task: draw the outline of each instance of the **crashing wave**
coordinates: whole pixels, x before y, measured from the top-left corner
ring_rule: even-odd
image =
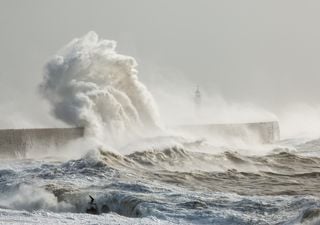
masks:
[[[138,80],[137,63],[134,58],[116,53],[116,42],[107,40],[99,39],[98,35],[94,32],[90,32],[83,37],[74,39],[60,51],[47,63],[45,76],[40,88],[41,92],[46,99],[50,102],[54,116],[68,124],[74,126],[85,126],[88,133],[97,137],[103,140],[107,139],[108,143],[116,143],[133,135],[141,135],[143,129],[158,129],[160,126],[158,111],[152,96],[144,85]]]

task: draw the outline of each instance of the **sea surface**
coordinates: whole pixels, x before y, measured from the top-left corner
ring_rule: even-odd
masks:
[[[257,225],[276,224],[320,224],[320,139],[299,138],[283,140],[271,145],[261,145],[238,148],[227,146],[215,146],[205,141],[191,141],[181,137],[168,136],[142,140],[125,148],[131,148],[131,152],[126,154],[101,148],[93,148],[75,157],[63,158],[65,149],[56,149],[56,153],[40,157],[32,157],[0,160],[0,224],[207,224],[236,225],[253,224]],[[73,151],[77,151],[75,144]]]

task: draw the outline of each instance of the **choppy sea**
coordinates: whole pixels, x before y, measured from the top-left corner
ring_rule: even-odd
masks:
[[[261,224],[320,224],[320,139],[293,139],[283,140],[271,145],[253,146],[249,149],[226,146],[214,146],[204,141],[189,141],[183,138],[173,137],[155,137],[127,147],[132,148],[130,154],[123,154],[100,147],[84,152],[77,157],[63,157],[65,149],[56,149],[57,153],[40,157],[31,157],[16,159],[2,159],[0,165],[0,224],[222,224]],[[77,151],[75,144],[72,150]]]

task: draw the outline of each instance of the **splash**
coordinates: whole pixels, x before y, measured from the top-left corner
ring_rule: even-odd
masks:
[[[144,85],[138,80],[137,64],[136,60],[132,57],[119,54],[116,51],[116,42],[114,41],[100,39],[96,33],[91,31],[83,37],[74,39],[61,50],[47,64],[43,82],[40,86],[41,93],[50,103],[52,107],[52,113],[57,118],[72,126],[82,126],[86,127],[86,132],[95,136],[106,139],[113,142],[121,137],[127,137],[140,134],[147,129],[158,129],[160,126],[157,108],[152,96]]]
[[[30,185],[24,184],[12,188],[12,192],[6,193],[6,196],[2,196],[0,204],[2,208],[14,209],[31,211],[43,209],[41,210],[48,210],[56,212],[74,212],[74,207],[68,203],[62,201],[58,201],[57,197],[52,193],[42,188]]]

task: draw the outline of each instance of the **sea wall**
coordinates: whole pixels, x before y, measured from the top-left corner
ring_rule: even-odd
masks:
[[[185,125],[177,127],[177,130],[183,133],[190,134],[194,136],[200,137],[215,138],[220,138],[229,139],[236,138],[245,142],[251,143],[253,142],[264,143],[262,144],[272,143],[280,139],[280,130],[279,125],[277,121],[272,121],[268,122],[246,123],[222,124],[214,124],[192,125]]]
[[[0,130],[0,151],[1,157],[24,157],[28,149],[41,149],[45,150],[48,148],[53,148],[62,146],[70,141],[84,136],[84,128],[78,127],[80,128],[60,128],[38,129],[12,129]]]
[[[49,148],[58,148],[72,140],[80,138],[84,136],[84,128],[80,127],[76,128],[60,128],[38,129],[12,129],[0,130],[0,158],[17,157],[25,157],[28,150],[36,149],[42,151],[44,151]],[[271,122],[248,123],[238,124],[215,124],[193,125],[184,125],[177,128],[181,132],[197,136],[201,138],[205,137],[210,138],[223,137],[229,140],[233,138],[240,139],[247,142],[272,143],[280,139],[280,132],[278,122],[273,121]]]

